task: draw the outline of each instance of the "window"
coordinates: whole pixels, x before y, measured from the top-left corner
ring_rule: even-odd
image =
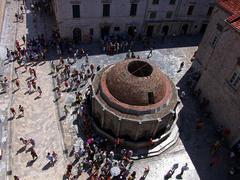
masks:
[[[169,2],[170,5],[174,5],[176,1],[177,0],[170,0],[170,4]]]
[[[131,4],[130,15],[131,16],[136,16],[137,12],[137,4]]]
[[[90,31],[90,35],[93,35],[94,33],[94,29],[92,28],[91,27],[89,33]]]
[[[153,12],[150,12],[149,18],[152,19],[156,18],[156,11],[151,11]]]
[[[217,23],[217,30],[221,32],[223,31],[223,26],[221,24]]]
[[[114,27],[114,31],[120,31],[120,27]]]
[[[207,14],[207,16],[211,16],[213,11],[214,7],[209,7]]]
[[[166,16],[166,18],[171,18],[172,16],[172,11],[167,11]]]
[[[193,14],[194,6],[192,5],[190,6],[189,7],[187,13],[187,15],[192,15]]]
[[[152,3],[152,4],[156,5],[154,4],[159,4],[159,0],[153,0]]]
[[[73,18],[80,18],[80,5],[72,5]]]
[[[231,86],[234,88],[235,88],[239,87],[240,81],[240,72],[234,72],[232,75],[232,76],[229,82],[230,82]]]
[[[110,4],[103,4],[103,16],[105,17],[109,17],[110,15]]]
[[[148,94],[148,98],[149,104],[154,104],[154,96],[153,92],[149,92]]]

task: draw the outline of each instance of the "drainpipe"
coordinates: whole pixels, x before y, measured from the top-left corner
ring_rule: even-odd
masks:
[[[145,12],[143,22],[143,27],[142,28],[144,32],[143,32],[145,35],[145,27],[144,29],[145,25],[145,22],[147,18],[147,14],[148,8],[149,0],[146,0]]]

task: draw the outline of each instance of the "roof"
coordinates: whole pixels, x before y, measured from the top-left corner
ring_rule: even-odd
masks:
[[[229,23],[235,28],[238,30],[240,30],[240,0],[219,0],[218,3],[218,5],[229,13],[230,13],[230,16],[225,20]]]
[[[109,90],[112,95],[120,101],[127,104],[144,106],[149,104],[149,93],[152,93],[154,104],[160,101],[164,98],[166,91],[166,85],[168,80],[165,76],[160,70],[160,69],[155,66],[150,65],[147,61],[136,59],[132,59],[130,60],[126,60],[116,64],[110,68],[107,74],[107,85]]]

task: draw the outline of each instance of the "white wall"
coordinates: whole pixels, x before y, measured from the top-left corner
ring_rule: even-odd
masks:
[[[89,34],[89,29],[94,27],[94,34],[93,38],[97,41],[100,37],[100,30],[104,23],[111,25],[111,31],[113,34],[113,26],[120,26],[120,33],[127,32],[129,25],[136,25],[138,33],[146,33],[147,27],[149,25],[154,25],[154,35],[158,36],[163,34],[161,33],[163,25],[169,25],[169,35],[175,34],[177,35],[181,33],[181,29],[184,24],[188,24],[188,34],[194,34],[199,33],[201,28],[202,24],[208,23],[209,17],[206,15],[209,7],[210,6],[214,5],[216,0],[176,0],[175,5],[169,5],[170,0],[160,0],[158,5],[153,5],[151,0],[55,0],[55,8],[56,17],[60,31],[61,35],[64,37],[72,37],[72,33],[73,29],[77,27],[82,30],[82,34]],[[102,17],[102,6],[103,2],[110,2],[111,6],[110,13],[110,17]],[[72,4],[80,4],[80,18],[76,19],[72,19]],[[130,13],[131,2],[136,2],[138,5],[137,16],[133,17],[129,17]],[[186,16],[188,8],[192,3],[195,7],[192,16]],[[157,17],[154,19],[149,19],[149,11],[157,11]],[[166,18],[167,11],[173,11],[172,18]]]

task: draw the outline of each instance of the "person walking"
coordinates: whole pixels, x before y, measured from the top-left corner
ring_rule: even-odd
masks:
[[[32,146],[33,149],[35,146],[35,140],[31,138],[30,137],[29,142]]]
[[[151,58],[152,56],[153,48],[150,48],[150,51],[147,57],[147,59]]]
[[[16,112],[14,108],[12,107],[11,106],[10,110],[12,114],[13,119],[14,118],[16,114]]]
[[[14,180],[20,180],[18,176],[14,175]]]
[[[188,166],[188,165],[186,162],[184,166],[182,166],[180,174],[179,173],[176,177],[176,179],[182,179],[182,176],[184,172],[185,171],[189,169]]]
[[[26,41],[26,38],[23,34],[22,39],[25,45]]]
[[[24,110],[23,106],[19,105],[19,109],[18,107],[19,111],[19,114],[20,112],[19,117],[24,117]]]
[[[15,83],[18,91],[19,88],[20,90],[20,83],[18,79],[16,79]]]
[[[57,161],[58,155],[54,150],[52,153],[53,160],[54,158],[54,163]]]
[[[38,158],[38,156],[35,150],[33,149],[35,148],[31,148],[30,153],[31,151],[31,155],[33,159],[34,160]]]
[[[67,105],[64,105],[64,110],[66,118],[69,112],[67,108]]]
[[[14,70],[16,77],[17,80],[19,77],[19,75],[16,67],[15,66]]]
[[[35,79],[37,79],[37,77],[35,69],[32,69],[33,74]]]
[[[41,97],[42,93],[42,91],[40,87],[41,86],[37,86],[37,90],[39,94],[39,97]]]
[[[25,145],[23,146],[27,146],[28,144],[28,140],[25,139],[21,137],[19,140]]]
[[[54,162],[53,157],[48,151],[46,158],[48,159],[52,166],[54,166]]]
[[[29,94],[32,92],[31,87],[31,82],[29,81],[27,81],[27,85]]]
[[[33,86],[34,91],[36,91],[36,83],[33,79],[31,82],[32,84],[32,88]]]

